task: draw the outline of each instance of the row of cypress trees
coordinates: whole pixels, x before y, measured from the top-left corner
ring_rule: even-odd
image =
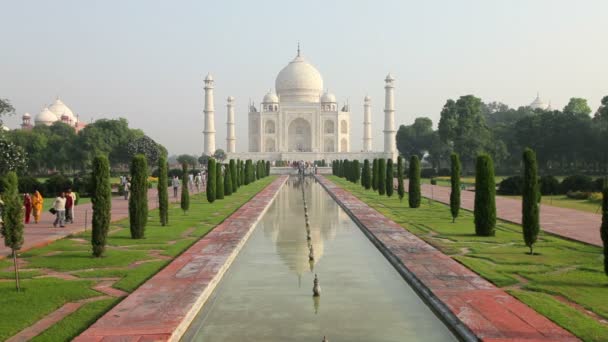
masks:
[[[269,175],[270,169],[270,161],[258,161],[254,163],[251,159],[245,161],[232,159],[226,164],[217,163],[215,159],[209,158],[207,165],[207,185],[206,196],[209,203],[213,202],[217,199],[222,199],[225,197],[237,192],[239,187],[250,184],[257,180]]]

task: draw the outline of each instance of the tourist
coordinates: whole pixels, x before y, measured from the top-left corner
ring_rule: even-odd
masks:
[[[32,210],[32,201],[31,197],[29,193],[25,193],[24,196],[24,200],[23,204],[25,208],[25,213],[24,222],[27,224],[29,224]]]
[[[190,191],[193,191],[194,185],[194,176],[191,172],[188,176],[188,187]]]
[[[176,176],[174,176],[172,180],[172,185],[175,199],[178,195],[178,191],[180,184],[179,178]]]
[[[56,229],[58,223],[61,228],[65,227],[65,213],[66,199],[65,195],[62,191],[54,201],[53,208],[55,212],[56,218],[53,224],[53,225]]]
[[[199,191],[200,193],[200,188],[202,181],[202,179],[201,172],[198,172],[194,180],[195,185],[198,193]]]
[[[42,211],[44,199],[38,190],[36,190],[32,198],[32,206],[33,210],[34,222],[37,223],[39,222],[41,213]]]
[[[125,177],[125,181],[123,185],[123,189],[124,199],[128,201],[130,189],[131,184],[129,179]]]
[[[71,223],[73,223],[74,213],[74,208],[76,200],[76,198],[75,193],[72,192],[70,188],[68,188],[66,192],[66,204],[65,208],[66,210],[65,212],[66,216],[65,221]]]

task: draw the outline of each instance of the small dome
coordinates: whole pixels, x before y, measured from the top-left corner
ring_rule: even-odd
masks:
[[[319,71],[302,57],[299,54],[285,67],[278,74],[275,82],[275,86],[277,93],[283,100],[305,102],[318,102],[319,96],[322,92],[323,86],[323,80]]]
[[[51,125],[58,120],[57,116],[52,112],[50,111],[48,107],[46,107],[36,116],[35,121],[36,125],[40,124],[49,126]]]
[[[211,74],[209,73],[208,73],[205,78],[205,81],[213,81],[213,78]]]
[[[364,99],[365,102],[371,102],[371,97],[367,95],[366,95]]]
[[[279,98],[278,97],[274,92],[270,91],[264,96],[262,103],[277,103],[279,102]]]
[[[386,76],[385,81],[387,82],[391,82],[395,80],[391,73],[390,73]]]
[[[533,102],[528,106],[533,109],[538,109],[547,110],[550,106],[542,101],[538,93],[537,96]]]
[[[336,98],[334,94],[327,92],[326,92],[322,95],[321,100],[321,102],[326,103],[334,103],[336,102]]]
[[[31,118],[31,115],[30,114],[26,112],[22,117],[23,119],[30,118]]]
[[[230,96],[227,98],[227,102],[234,102],[235,100],[236,99],[232,96]]]
[[[54,113],[57,118],[61,118],[64,114],[65,115],[70,119],[74,121],[75,117],[71,109],[66,105],[58,98],[57,98],[53,104],[49,107],[47,108],[53,113]]]

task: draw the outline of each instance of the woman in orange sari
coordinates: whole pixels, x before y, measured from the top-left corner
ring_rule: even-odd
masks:
[[[43,198],[38,190],[37,189],[32,197],[32,205],[34,220],[35,223],[39,223],[40,215],[42,211],[43,203]]]

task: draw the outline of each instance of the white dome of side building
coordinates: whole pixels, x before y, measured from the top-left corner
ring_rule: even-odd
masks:
[[[532,109],[535,109],[550,110],[550,104],[546,103],[541,99],[539,94],[537,92],[537,95],[533,102],[528,106]]]

